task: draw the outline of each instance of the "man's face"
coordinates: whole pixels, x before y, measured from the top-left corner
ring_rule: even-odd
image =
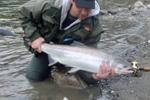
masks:
[[[71,7],[73,14],[73,16],[77,17],[82,20],[86,18],[87,18],[87,17],[90,13],[92,9],[86,8],[77,8],[75,2],[73,0],[72,5],[72,7]]]

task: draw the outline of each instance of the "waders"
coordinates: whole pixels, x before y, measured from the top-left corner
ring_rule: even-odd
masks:
[[[28,67],[27,68],[26,77],[31,80],[38,81],[42,81],[43,80],[49,75],[51,67],[48,66],[49,63],[47,54],[46,54],[42,52],[43,53],[38,53],[38,55],[37,56],[33,55],[32,59]]]

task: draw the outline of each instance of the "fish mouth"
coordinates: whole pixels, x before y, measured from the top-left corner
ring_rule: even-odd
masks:
[[[124,68],[126,69],[123,69],[115,72],[118,74],[132,74],[133,73],[133,69],[129,68]]]
[[[118,71],[119,70],[115,70],[115,73],[118,74],[132,74],[134,72],[133,69],[129,68],[131,69],[128,68],[123,69]],[[111,71],[109,72],[108,72],[102,75],[103,76],[107,76],[111,74],[113,72]]]

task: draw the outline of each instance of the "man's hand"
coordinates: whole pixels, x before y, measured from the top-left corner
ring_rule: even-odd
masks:
[[[99,80],[107,78],[109,78],[115,75],[115,70],[113,67],[110,71],[110,65],[111,64],[107,63],[107,67],[104,61],[101,66],[100,64],[100,69],[99,73],[94,74],[92,75],[94,79]]]
[[[32,42],[32,48],[36,50],[37,52],[41,53],[42,52],[41,47],[42,43],[46,42],[45,41],[44,38],[40,37],[41,38],[38,38]]]

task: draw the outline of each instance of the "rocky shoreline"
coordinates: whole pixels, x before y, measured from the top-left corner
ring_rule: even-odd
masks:
[[[134,45],[133,48],[128,49],[120,55],[129,62],[136,61],[139,63],[139,67],[143,67],[142,68],[146,67],[150,67],[150,25],[150,4],[144,5],[141,1],[137,1],[132,7],[130,5],[130,9],[128,8],[126,8],[133,17],[132,18],[130,17],[131,20],[137,20],[142,21],[144,22],[144,26],[141,28],[139,30],[135,35],[135,33],[127,36],[126,38],[127,42]],[[100,87],[101,87],[103,91],[103,95],[105,95],[108,100],[149,100],[150,98],[149,94],[150,92],[149,85],[150,87],[150,72],[140,72],[141,76],[139,77],[132,75],[117,75],[114,77],[106,80],[102,80],[101,83]],[[115,14],[119,13],[119,11],[114,9],[112,16],[114,14],[114,10],[115,12]],[[103,16],[105,12],[106,15],[108,11],[105,11],[103,11]]]

